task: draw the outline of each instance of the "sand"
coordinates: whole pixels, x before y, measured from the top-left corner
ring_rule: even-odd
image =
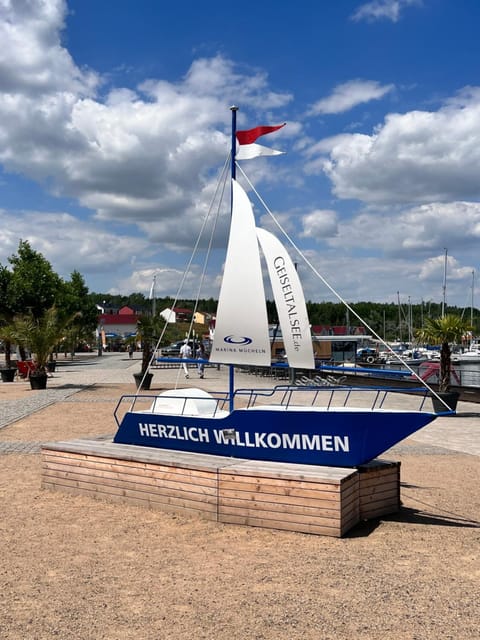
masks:
[[[0,455],[0,636],[2,640],[59,638],[63,640],[256,639],[280,640],[405,639],[471,639],[480,637],[480,459],[476,456],[425,449],[408,440],[400,459],[402,509],[398,514],[358,525],[345,538],[340,539],[221,524],[40,489],[40,453]],[[114,433],[113,409],[121,391],[133,392],[133,385],[101,383],[0,430],[0,442],[24,443]],[[33,393],[16,383],[2,386],[2,397]]]

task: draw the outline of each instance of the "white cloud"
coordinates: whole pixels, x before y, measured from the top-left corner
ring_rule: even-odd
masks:
[[[210,183],[228,153],[230,113],[226,105],[238,99],[245,108],[268,110],[283,106],[293,98],[289,94],[269,91],[266,72],[250,69],[238,70],[233,62],[221,56],[195,61],[179,82],[147,81],[136,89],[116,88],[100,99],[95,92],[100,83],[99,75],[77,67],[60,40],[67,6],[63,0],[46,0],[40,3],[0,3],[0,36],[2,40],[0,65],[0,161],[7,171],[20,173],[42,183],[55,195],[75,197],[83,205],[93,210],[100,221],[133,223],[144,227],[156,223],[152,235],[159,240],[170,240],[171,221],[195,229],[209,203]],[[239,111],[239,125],[245,116]]]
[[[4,1],[0,2],[0,41],[2,45],[0,51],[0,91],[4,94],[22,94],[36,96],[41,93],[58,91],[86,95],[90,94],[99,83],[98,75],[91,71],[83,71],[77,68],[67,50],[61,46],[60,34],[65,25],[66,4],[64,0],[51,0],[39,2]]]
[[[341,198],[357,199],[371,203],[396,203],[446,201],[461,199],[477,199],[480,195],[480,183],[478,179],[480,168],[480,89],[469,87],[436,111],[413,111],[403,114],[390,114],[372,135],[360,134],[345,134],[324,140],[311,147],[307,152],[309,159],[305,169],[312,174],[323,172],[332,180],[334,193]]]
[[[406,7],[414,5],[420,6],[422,4],[422,0],[373,0],[361,5],[352,16],[353,21],[358,21],[365,20],[371,22],[382,19],[389,20],[396,23],[400,18],[400,14]]]
[[[445,254],[426,259],[421,267],[419,274],[419,279],[431,282],[443,282],[445,271]],[[452,256],[447,256],[447,285],[449,281],[464,281],[471,279],[472,267],[466,266],[462,267],[457,259]]]
[[[340,249],[360,247],[365,249],[378,251],[387,256],[427,256],[440,247],[447,247],[453,251],[475,254],[480,240],[480,203],[462,202],[432,203],[402,210],[398,208],[385,210],[366,210],[339,224],[337,236],[330,239],[329,244]]]
[[[9,256],[17,252],[19,240],[27,240],[35,250],[43,254],[62,277],[67,278],[80,262],[83,275],[104,273],[109,274],[123,268],[132,254],[138,254],[146,257],[152,250],[144,239],[113,233],[85,220],[80,220],[67,213],[34,212],[10,213],[0,209],[0,225],[3,231],[0,237],[0,262],[5,265]]]
[[[331,210],[316,210],[302,217],[302,223],[303,230],[300,234],[301,237],[306,237],[315,239],[318,241],[322,241],[323,239],[337,235],[338,231],[338,224],[336,211]]]
[[[347,111],[357,106],[374,100],[378,100],[394,89],[394,84],[382,85],[376,81],[358,79],[354,79],[345,83],[337,85],[334,89],[331,95],[316,102],[309,110],[309,115],[330,114],[335,114]]]

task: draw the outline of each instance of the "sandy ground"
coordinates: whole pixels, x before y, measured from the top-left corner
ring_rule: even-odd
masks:
[[[480,639],[480,459],[476,456],[438,453],[426,455],[410,441],[406,453],[394,458],[402,461],[402,511],[398,514],[357,526],[344,539],[339,539],[212,523],[134,507],[116,505],[40,489],[40,454],[0,455],[0,638],[4,640],[60,638],[64,640],[263,639],[273,640],[414,639]],[[42,441],[114,433],[112,411],[121,392],[133,392],[133,385],[105,384],[92,387],[1,430],[0,441]],[[20,384],[0,386],[0,398],[18,397],[31,392]]]

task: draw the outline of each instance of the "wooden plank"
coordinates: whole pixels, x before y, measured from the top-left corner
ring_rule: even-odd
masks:
[[[44,470],[46,474],[59,473],[74,473],[81,469],[83,474],[108,479],[115,478],[133,482],[141,482],[145,484],[159,485],[164,484],[167,486],[177,484],[187,486],[194,486],[199,491],[205,492],[216,491],[217,483],[216,475],[212,474],[209,478],[203,477],[198,478],[193,475],[186,476],[172,472],[155,474],[154,472],[143,473],[142,469],[132,470],[128,473],[124,473],[121,467],[116,467],[110,464],[108,468],[104,468],[100,465],[94,465],[62,464],[50,462],[44,463]]]
[[[137,461],[120,459],[115,459],[108,457],[97,456],[86,454],[78,454],[68,453],[64,455],[58,455],[59,452],[53,452],[53,456],[49,450],[42,450],[45,459],[62,458],[72,460],[81,461],[86,463],[90,462],[101,463],[106,465],[111,464],[120,465],[126,469],[131,468],[143,468],[146,472],[151,471],[157,472],[160,470],[168,473],[173,468],[179,469],[185,475],[193,474],[197,477],[210,477],[212,473],[217,473],[217,467],[209,469],[199,468],[168,465],[161,463],[146,463],[141,461]]]
[[[246,513],[250,509],[255,511],[260,510],[264,510],[269,513],[276,514],[277,517],[283,514],[295,516],[310,516],[314,517],[319,516],[330,519],[341,520],[341,512],[340,505],[336,508],[323,508],[319,506],[303,504],[282,504],[269,502],[268,500],[262,500],[262,495],[257,495],[253,500],[244,500],[224,495],[220,498],[219,507],[228,511],[230,507],[236,509],[244,509]]]
[[[192,511],[208,511],[212,513],[217,513],[217,506],[216,499],[212,502],[206,500],[198,501],[188,499],[142,491],[138,491],[121,487],[116,487],[105,485],[100,485],[91,482],[65,479],[57,479],[55,486],[57,488],[74,489],[78,492],[90,495],[99,494],[110,497],[115,496],[139,500],[150,503],[161,504],[167,504],[171,506],[175,506],[181,510],[186,508]]]
[[[340,492],[341,484],[334,482],[331,483],[325,480],[320,479],[307,481],[295,476],[290,476],[286,478],[271,477],[267,475],[256,476],[252,473],[246,474],[240,474],[232,473],[229,468],[228,473],[220,469],[219,476],[222,482],[239,482],[245,481],[260,486],[267,480],[270,486],[283,488],[288,486],[288,480],[292,481],[297,489],[328,491],[338,494]]]
[[[61,483],[66,480],[93,484],[103,487],[116,487],[126,489],[133,489],[150,493],[153,495],[189,496],[192,500],[196,499],[200,501],[211,502],[216,504],[217,500],[217,493],[215,489],[207,491],[194,485],[187,485],[175,483],[160,483],[142,482],[140,477],[140,482],[126,481],[121,478],[113,478],[99,477],[72,471],[68,472],[64,471],[56,471],[54,472],[44,473],[44,479]]]
[[[367,501],[373,499],[377,496],[389,495],[399,497],[398,483],[390,483],[386,484],[380,484],[376,487],[370,487],[366,490],[359,490],[359,500],[363,501]]]
[[[320,510],[330,510],[340,512],[340,497],[337,501],[317,499],[305,499],[298,497],[285,496],[281,497],[266,493],[260,492],[255,493],[238,491],[224,490],[220,486],[219,491],[220,500],[235,500],[245,502],[262,502],[277,505],[278,509],[293,508],[303,506]]]
[[[225,515],[236,515],[244,517],[260,519],[266,522],[274,522],[281,521],[292,525],[296,523],[300,524],[307,523],[320,525],[340,529],[341,523],[339,518],[324,516],[322,514],[316,515],[306,515],[290,513],[279,513],[259,508],[255,509],[253,504],[251,508],[236,507],[231,505],[221,505],[218,511],[219,519]]]
[[[229,465],[228,471],[233,474],[238,475],[248,475],[260,478],[264,477],[282,479],[288,479],[293,478],[300,481],[304,480],[309,481],[315,480],[329,484],[340,484],[356,473],[356,470],[337,467],[329,467],[310,465],[291,464],[274,462],[260,461],[237,461],[237,464]]]
[[[326,526],[303,522],[304,523],[291,523],[283,521],[269,521],[258,518],[229,514],[223,514],[219,521],[228,524],[234,524],[246,526],[253,526],[265,528],[272,528],[280,530],[319,535],[337,537],[341,537],[340,529],[336,526]]]
[[[225,481],[223,475],[219,473],[218,482],[220,491],[242,491],[254,494],[260,492],[268,494],[272,496],[308,499],[321,499],[325,501],[337,501],[340,494],[337,487],[333,487],[332,491],[328,485],[322,485],[323,488],[317,489],[316,485],[311,485],[311,488],[303,488],[295,483],[283,484],[281,483],[273,485],[265,478],[265,483],[256,482],[249,478],[247,482],[241,477]]]
[[[388,476],[374,477],[365,480],[361,477],[360,484],[360,491],[362,494],[375,491],[379,487],[383,487],[387,486],[392,487],[398,487],[399,483],[399,477],[389,474]]]
[[[147,499],[122,496],[109,495],[98,492],[87,493],[84,490],[73,487],[65,487],[57,485],[51,485],[48,483],[42,483],[42,488],[49,490],[59,491],[71,495],[76,495],[110,503],[125,504],[142,508],[149,508],[153,510],[159,510],[163,512],[180,514],[186,517],[200,517],[207,520],[213,521],[217,521],[217,515],[216,510],[211,512],[205,510],[201,511],[195,509],[183,508],[179,509],[178,506],[152,501]]]
[[[74,453],[81,455],[91,455],[98,457],[120,459],[124,461],[141,462],[148,464],[162,464],[166,466],[174,466],[202,470],[215,470],[221,467],[227,467],[235,463],[241,462],[241,459],[233,459],[229,457],[218,456],[139,446],[118,444],[102,441],[83,439],[64,441],[45,444],[42,449],[47,450]]]

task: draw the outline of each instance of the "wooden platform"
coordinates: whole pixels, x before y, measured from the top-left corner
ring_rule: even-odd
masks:
[[[398,511],[400,504],[400,463],[376,460],[357,469],[274,463],[205,455],[128,445],[114,444],[110,440],[90,439],[48,443],[42,449],[42,488],[90,496],[95,498],[203,517],[214,521],[341,537],[359,521],[377,517]]]

